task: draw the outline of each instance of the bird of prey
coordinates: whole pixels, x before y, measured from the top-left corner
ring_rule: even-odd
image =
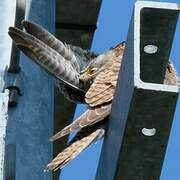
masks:
[[[77,156],[77,155],[91,144],[104,136],[106,123],[110,113],[116,85],[125,47],[125,42],[121,43],[115,47],[100,55],[84,50],[79,47],[63,43],[39,25],[28,21],[23,21],[22,24],[26,31],[25,33],[21,30],[14,27],[9,27],[9,34],[18,48],[28,56],[36,63],[38,64],[54,77],[61,92],[70,100],[75,102],[86,103],[88,107],[87,111],[69,125],[53,136],[51,140],[56,140],[74,131],[78,131],[76,135],[66,148],[61,152],[47,165],[46,170],[56,170],[65,166],[69,162]],[[167,73],[166,83],[168,83],[168,74],[174,74],[174,70],[171,68],[167,68]]]

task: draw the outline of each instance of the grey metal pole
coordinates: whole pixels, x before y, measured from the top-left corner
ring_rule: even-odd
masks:
[[[8,62],[10,58],[11,41],[7,34],[8,28],[13,22],[14,20],[15,5],[15,1],[13,0],[8,0],[4,1],[0,1],[0,20],[1,24],[0,33],[0,37],[1,41],[0,46],[0,55],[1,53],[0,60],[0,180],[4,180],[4,167],[5,147],[5,140],[7,121],[7,113],[8,95],[8,91],[7,91],[3,93],[4,83],[5,85],[4,78],[4,72],[5,68],[8,64]]]
[[[21,70],[19,80],[19,88],[23,94],[19,99],[17,106],[8,110],[8,120],[6,132],[7,132],[5,140],[6,144],[5,177],[6,180],[18,179],[19,180],[30,179],[52,180],[52,173],[44,173],[43,169],[48,162],[52,159],[52,144],[48,142],[49,137],[53,134],[53,114],[54,84],[52,78],[44,71],[21,54],[20,59],[20,64]],[[55,0],[26,0],[26,18],[44,26],[48,31],[54,32],[55,20]],[[3,47],[0,47],[0,51],[3,56],[0,66],[2,80],[1,85],[1,89],[3,89],[5,84],[4,79],[9,79],[4,77],[5,68],[9,63],[11,46],[10,39],[7,34],[8,27],[14,25],[15,4],[14,0],[7,0],[0,3],[1,12],[2,14],[6,12],[2,21],[4,25],[5,29],[0,35],[7,37],[4,41]],[[12,16],[11,20],[7,24],[7,20]],[[13,13],[10,9],[9,8],[13,9]]]
[[[19,62],[20,54],[19,50],[15,47],[15,44],[12,44],[11,55],[10,63],[8,68],[8,72],[14,73],[18,73],[20,71]],[[23,27],[21,26],[21,22],[24,18],[25,14],[25,10],[26,0],[16,0],[16,8],[15,17],[15,21],[14,25],[19,28]]]
[[[5,161],[4,163],[5,151],[5,137],[6,133],[7,119],[8,100],[8,91],[7,89],[5,93],[0,93],[0,180],[4,180],[4,167]]]
[[[0,59],[0,68],[1,72],[4,71],[5,67],[8,65],[10,57],[11,45],[11,40],[8,35],[8,27],[13,24],[14,24],[15,13],[16,1],[12,0],[7,0],[5,1],[0,1],[0,23],[1,21],[0,36],[1,41],[0,46],[0,51],[1,55]],[[2,91],[3,86],[3,84],[0,88],[1,88]]]

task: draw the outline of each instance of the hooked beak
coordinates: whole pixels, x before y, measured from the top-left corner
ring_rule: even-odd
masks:
[[[88,69],[84,70],[80,72],[79,80],[83,82],[83,80],[84,82],[86,78],[87,80],[88,75],[88,71],[89,73]]]

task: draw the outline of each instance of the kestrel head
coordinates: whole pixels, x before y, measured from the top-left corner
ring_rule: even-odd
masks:
[[[91,61],[87,68],[85,68],[82,72],[81,70],[79,79],[80,80],[83,85],[84,83],[85,88],[88,89],[93,82],[94,80],[100,72],[102,72],[105,67],[105,66],[107,62],[106,57],[105,59],[105,55],[99,55],[99,56],[91,60]]]
[[[93,82],[94,80],[100,72],[101,73],[105,69],[112,65],[113,61],[115,58],[119,58],[119,56],[122,56],[125,45],[124,41],[123,43],[121,43],[114,48],[111,49],[104,54],[102,54],[92,59],[90,63],[87,68],[80,72],[80,76],[79,78],[81,82],[85,87],[87,90]]]

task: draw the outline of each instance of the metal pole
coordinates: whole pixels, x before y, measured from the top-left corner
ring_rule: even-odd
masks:
[[[9,92],[7,91],[6,90],[3,94],[4,84],[5,86],[4,77],[5,67],[7,66],[10,58],[11,46],[11,41],[9,37],[8,36],[8,27],[12,24],[13,24],[14,19],[15,5],[15,1],[13,0],[7,0],[5,1],[0,1],[0,20],[1,24],[0,33],[0,37],[1,41],[0,46],[0,51],[1,55],[0,60],[0,180],[4,180],[4,166],[5,158],[4,160],[5,154],[5,138],[6,134],[7,116],[7,112],[8,96]]]
[[[4,71],[5,68],[8,64],[10,60],[10,58],[11,52],[10,54],[11,48],[11,42],[12,42],[8,35],[8,28],[9,26],[14,24],[15,14],[16,1],[12,0],[7,0],[5,1],[0,1],[0,20],[1,24],[0,33],[0,37],[1,41],[0,46],[1,57],[0,64],[0,68],[1,72]],[[3,87],[3,83],[1,87],[1,91]]]
[[[54,94],[54,83],[52,78],[44,71],[25,57],[24,55],[20,55],[21,78],[17,81],[21,81],[19,84],[19,89],[23,91],[23,95],[19,97],[19,101],[17,106],[8,110],[8,121],[6,131],[6,136],[5,140],[6,144],[6,162],[5,179],[17,179],[19,180],[30,179],[52,180],[52,173],[44,173],[44,168],[48,162],[52,159],[53,150],[52,145],[48,140],[53,134],[53,116],[54,100],[53,102]],[[48,31],[54,32],[55,22],[55,0],[26,0],[26,18],[44,26]],[[14,0],[9,0],[0,2],[1,13],[6,13],[4,16],[2,22],[7,26],[1,26],[7,28],[0,35],[8,39],[2,42],[4,48],[0,47],[1,56],[4,52],[7,55],[2,58],[0,66],[2,72],[1,75],[1,89],[4,89],[7,82],[5,82],[7,78],[4,78],[5,66],[9,65],[11,50],[11,43],[7,33],[8,27],[14,25],[15,4]],[[13,17],[7,25],[7,20],[11,17],[12,13],[9,9],[12,4],[14,9]]]
[[[164,85],[163,81],[175,31],[180,8],[177,4],[142,1],[136,2],[134,12],[129,29],[125,52],[119,78],[109,123],[108,131],[105,138],[100,159],[99,166],[97,172],[96,180],[100,180],[104,179],[109,180],[159,180],[168,140],[179,91],[178,84]]]
[[[8,72],[14,73],[18,73],[20,70],[19,63],[20,53],[18,49],[16,48],[14,44],[12,44],[12,46],[11,51],[12,49],[10,63],[9,65]],[[24,18],[25,14],[25,8],[26,0],[16,0],[16,4],[15,21],[14,26],[15,26],[21,29],[21,22]]]
[[[8,91],[7,89],[5,93],[0,93],[0,180],[4,180],[4,171],[5,159],[4,161],[5,153],[5,137],[6,133],[7,119],[8,100]]]

